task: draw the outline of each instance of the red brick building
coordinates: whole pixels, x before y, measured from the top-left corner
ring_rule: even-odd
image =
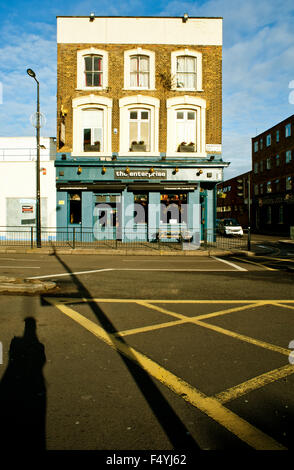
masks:
[[[281,234],[289,235],[290,230],[290,226],[294,226],[294,115],[291,116],[253,138],[252,139],[252,176],[253,192],[252,225],[255,231],[262,233]]]
[[[231,218],[235,218],[243,227],[247,228],[249,224],[248,197],[248,190],[251,194],[250,202],[252,205],[252,183],[251,185],[252,172],[247,172],[230,179],[217,185],[217,219]]]

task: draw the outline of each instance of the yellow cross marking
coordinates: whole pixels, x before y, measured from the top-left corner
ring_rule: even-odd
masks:
[[[294,373],[294,366],[288,365],[268,372],[222,392],[214,397],[209,397],[174,374],[165,369],[157,363],[124,342],[119,338],[130,334],[138,333],[187,323],[192,323],[233,337],[288,356],[290,350],[248,337],[217,326],[208,324],[200,320],[257,307],[268,304],[279,306],[294,308],[285,304],[294,303],[293,300],[274,301],[270,300],[258,301],[254,300],[240,301],[201,301],[154,300],[124,299],[59,299],[47,298],[46,300],[111,347],[135,362],[149,374],[192,405],[208,415],[253,448],[261,450],[285,450],[285,447],[244,420],[234,413],[223,406],[223,404],[244,394]],[[134,303],[160,312],[164,314],[178,318],[178,320],[124,331],[113,334],[107,332],[101,327],[66,305],[82,302]],[[206,314],[190,317],[160,307],[155,303],[194,304],[239,304],[239,306]]]

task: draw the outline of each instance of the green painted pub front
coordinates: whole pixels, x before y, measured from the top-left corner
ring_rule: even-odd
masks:
[[[105,240],[119,240],[123,242],[148,241],[176,242],[182,240],[200,242],[204,236],[214,240],[216,213],[216,185],[223,180],[223,168],[228,165],[223,162],[220,155],[208,155],[206,159],[200,158],[171,159],[163,155],[157,158],[129,157],[125,158],[114,155],[103,160],[98,157],[74,157],[67,153],[58,153],[56,157],[57,217],[58,238],[75,233],[75,237],[88,241]]]

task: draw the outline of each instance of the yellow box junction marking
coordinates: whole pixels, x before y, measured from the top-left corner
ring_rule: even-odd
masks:
[[[119,333],[114,334],[108,333],[101,327],[63,303],[61,299],[46,298],[46,300],[72,319],[117,351],[135,362],[149,374],[192,405],[206,414],[250,446],[258,450],[285,450],[285,447],[222,405],[222,403],[256,388],[290,374],[294,372],[294,366],[287,366],[268,373],[239,385],[215,397],[209,397],[174,374],[165,369],[157,363],[119,339]],[[245,306],[213,313],[192,318],[158,307],[153,303],[180,303],[176,301],[150,301],[134,299],[130,301],[129,299],[83,299],[84,302],[118,302],[128,303],[133,302],[179,318],[179,321],[164,323],[164,327],[186,322],[195,323],[234,337],[288,355],[290,350],[255,340],[215,326],[206,324],[196,318],[209,317],[228,313],[245,309]],[[247,308],[273,303],[273,301],[182,301],[182,303],[247,303]],[[146,331],[146,328],[155,328],[155,326],[133,329],[137,331]],[[77,299],[71,299],[73,303],[82,301]],[[294,302],[294,301],[278,301],[282,302]],[[71,303],[69,298],[66,303]]]

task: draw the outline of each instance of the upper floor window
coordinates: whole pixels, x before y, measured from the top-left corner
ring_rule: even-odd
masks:
[[[280,134],[278,129],[276,132],[276,142],[279,142]]]
[[[254,173],[257,174],[258,172],[258,162],[255,162],[254,165]]]
[[[268,134],[266,137],[266,146],[270,146],[271,144],[271,134]]]
[[[261,137],[260,142],[260,149],[264,148],[263,147],[263,140]]]
[[[188,56],[178,56],[176,63],[176,72],[177,88],[192,89],[196,89],[196,58]]]
[[[264,171],[263,170],[263,161],[260,161],[260,172]]]
[[[73,155],[89,155],[94,156],[95,154],[100,155],[107,155],[111,154],[111,128],[112,106],[112,100],[101,96],[91,94],[85,96],[74,98],[72,103],[73,107]]]
[[[93,47],[83,50],[79,50],[77,53],[77,90],[95,90],[104,89],[108,87],[108,53],[103,50],[99,50]]]
[[[289,176],[287,177],[286,178],[286,190],[291,190],[292,188],[292,178],[293,177]]]
[[[172,88],[177,90],[181,90],[202,91],[202,54],[196,51],[186,49],[172,52],[171,57],[172,61],[171,66],[171,73],[174,78],[172,81]]]
[[[141,48],[131,50],[125,51],[124,56],[124,89],[155,89],[155,53]]]
[[[83,152],[99,152],[103,151],[103,110],[92,108],[87,109],[82,109],[82,130]]]
[[[102,81],[103,75],[102,66],[102,62],[103,60],[101,56],[94,55],[84,56],[84,61],[85,69],[84,67],[85,81],[85,86],[88,87],[101,87],[103,82]]]
[[[287,151],[286,152],[286,163],[289,163],[291,160],[291,150]]]
[[[291,136],[291,123],[290,123],[286,125],[285,128],[285,137],[287,137]]]
[[[120,114],[120,147],[119,154],[124,155],[135,156],[137,151],[139,153],[145,152],[149,155],[155,156],[159,155],[158,149],[159,129],[159,112],[160,100],[153,97],[141,95],[130,95],[119,100]]]
[[[255,141],[254,144],[254,152],[257,152],[258,150],[258,141]]]
[[[150,111],[147,109],[133,109],[129,111],[129,143],[130,151],[139,151],[150,152]]]
[[[271,158],[270,157],[266,159],[266,169],[269,169],[267,170],[271,169]]]
[[[280,159],[279,155],[276,155],[276,166],[279,166],[280,164]]]
[[[186,156],[192,156],[191,152],[199,156],[206,156],[205,147],[206,101],[200,98],[187,95],[167,99],[167,153],[172,156],[179,156],[179,152]]]
[[[130,57],[130,87],[138,87],[149,88],[149,78],[150,72],[149,57],[144,55],[135,55]]]
[[[177,151],[182,152],[188,151],[192,152],[196,152],[196,111],[187,109],[183,109],[176,112],[176,141]]]

